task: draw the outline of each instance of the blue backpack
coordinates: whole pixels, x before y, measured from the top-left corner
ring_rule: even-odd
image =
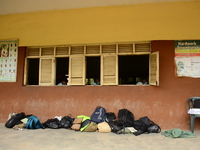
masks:
[[[35,129],[42,128],[42,125],[37,117],[32,115],[33,116],[29,117],[27,122],[25,126],[27,129]]]
[[[93,113],[91,117],[91,119],[93,122],[98,123],[105,121],[106,117],[106,112],[105,108],[101,107],[97,107]]]

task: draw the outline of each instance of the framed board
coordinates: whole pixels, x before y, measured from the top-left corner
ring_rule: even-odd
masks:
[[[18,53],[18,40],[0,40],[0,82],[16,82],[17,75],[17,71]]]

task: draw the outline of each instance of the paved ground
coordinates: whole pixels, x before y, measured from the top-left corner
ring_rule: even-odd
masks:
[[[98,150],[102,149],[107,150],[127,150],[131,149],[140,150],[196,150],[200,149],[200,131],[195,131],[197,138],[189,138],[185,139],[181,138],[173,139],[166,137],[160,134],[153,133],[149,134],[144,134],[137,136],[131,134],[119,135],[113,133],[83,132],[77,132],[72,130],[64,129],[46,129],[28,130],[26,129],[22,131],[11,129],[4,127],[4,124],[0,124],[0,150],[66,150]]]

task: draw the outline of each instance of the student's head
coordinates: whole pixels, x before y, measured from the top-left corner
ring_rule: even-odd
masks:
[[[142,78],[141,82],[144,84],[146,81],[147,83],[147,79],[146,78]]]
[[[67,81],[68,81],[65,77],[61,79],[62,86],[63,85],[67,85]]]
[[[99,81],[98,77],[97,79],[96,77],[94,80],[95,83],[98,83]]]
[[[67,82],[64,80],[61,81],[62,85],[67,85]]]

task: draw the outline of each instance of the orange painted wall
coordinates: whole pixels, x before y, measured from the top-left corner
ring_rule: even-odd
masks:
[[[115,112],[117,114],[118,110],[122,108],[126,108],[133,112],[135,119],[145,116],[147,116],[152,120],[160,125],[162,129],[166,129],[179,128],[189,130],[189,116],[187,113],[187,98],[194,96],[200,96],[200,78],[179,78],[175,77],[174,56],[174,41],[152,41],[152,51],[159,51],[160,55],[160,86],[157,87],[153,86],[53,86],[49,87],[33,86],[22,86],[23,78],[23,73],[25,53],[25,48],[23,47],[19,48],[17,82],[15,83],[0,83],[0,92],[1,96],[0,103],[0,123],[5,123],[10,112],[24,112],[27,114],[34,114],[43,122],[56,116],[62,116],[71,114],[75,117],[77,115],[91,115],[96,106],[100,105],[106,108],[107,111]],[[200,120],[196,119],[195,129],[200,129]]]

